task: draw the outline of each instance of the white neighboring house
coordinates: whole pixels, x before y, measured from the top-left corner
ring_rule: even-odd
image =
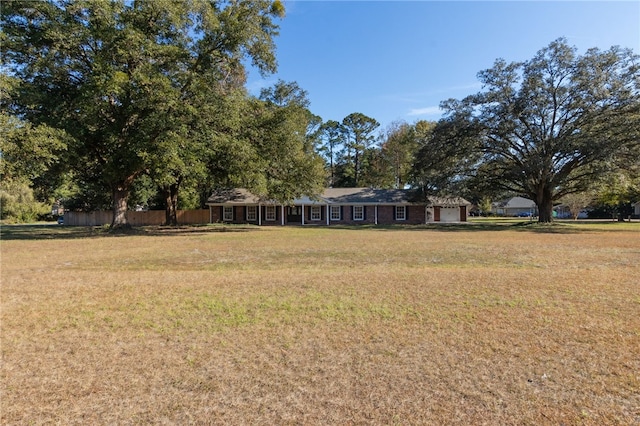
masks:
[[[639,201],[634,204],[633,203],[634,211],[634,215],[636,216],[640,216],[640,201]]]
[[[534,201],[523,197],[516,196],[509,199],[498,202],[492,203],[492,212],[497,215],[504,216],[537,216],[538,213],[536,205]]]

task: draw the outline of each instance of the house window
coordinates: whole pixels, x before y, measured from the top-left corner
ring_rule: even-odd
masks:
[[[311,210],[310,217],[311,215],[311,220],[316,221],[322,220],[321,219],[321,207],[319,206],[311,206]]]
[[[330,209],[330,219],[333,221],[340,221],[341,219],[341,206],[331,206]]]
[[[224,206],[223,209],[223,220],[226,221],[233,221],[233,207],[231,206]]]
[[[406,220],[406,206],[396,206],[395,209],[395,219],[399,221]]]
[[[359,221],[364,220],[364,206],[354,206],[353,209],[353,220]]]
[[[249,221],[256,221],[257,219],[257,207],[255,206],[247,206],[246,216],[246,220]]]
[[[275,221],[276,219],[276,206],[266,206],[265,217],[266,220],[269,221]]]

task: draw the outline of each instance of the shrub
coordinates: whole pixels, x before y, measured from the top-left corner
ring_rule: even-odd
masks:
[[[0,219],[15,223],[24,223],[33,222],[51,213],[50,206],[44,203],[35,200],[32,188],[27,183],[18,181],[10,181],[4,182],[0,191]]]

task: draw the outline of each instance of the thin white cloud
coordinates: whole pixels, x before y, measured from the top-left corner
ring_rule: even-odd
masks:
[[[267,88],[272,87],[277,81],[276,77],[272,77],[264,78],[258,77],[252,80],[251,79],[247,82],[246,87],[249,93],[255,96],[259,95],[261,90]]]
[[[440,92],[461,91],[474,90],[478,90],[482,88],[482,83],[480,82],[473,82],[473,83],[454,86],[453,86],[446,88],[440,90]]]
[[[424,115],[429,116],[438,115],[442,114],[442,110],[437,106],[431,106],[429,107],[420,108],[412,109],[410,110],[407,115],[412,116],[422,116]]]
[[[482,88],[482,83],[478,82],[473,82],[475,83],[456,85],[439,88],[433,88],[429,90],[417,91],[413,91],[409,94],[394,94],[385,96],[385,99],[398,102],[411,102],[415,103],[427,97],[437,96],[441,97],[444,93],[444,98],[451,97],[455,97],[460,92],[467,92],[462,95],[468,95],[478,91]]]

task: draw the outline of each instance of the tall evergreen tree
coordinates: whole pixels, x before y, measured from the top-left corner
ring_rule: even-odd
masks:
[[[365,166],[365,154],[375,140],[375,136],[373,133],[380,125],[376,120],[361,113],[352,113],[343,119],[342,124],[346,137],[345,142],[346,155],[345,172],[343,177],[345,186],[357,186],[361,184],[360,180]]]
[[[334,120],[330,120],[323,123],[320,129],[320,136],[321,144],[318,149],[325,159],[327,163],[328,175],[327,180],[329,188],[335,186],[336,182],[336,164],[339,151],[343,143],[344,132],[341,124]]]

